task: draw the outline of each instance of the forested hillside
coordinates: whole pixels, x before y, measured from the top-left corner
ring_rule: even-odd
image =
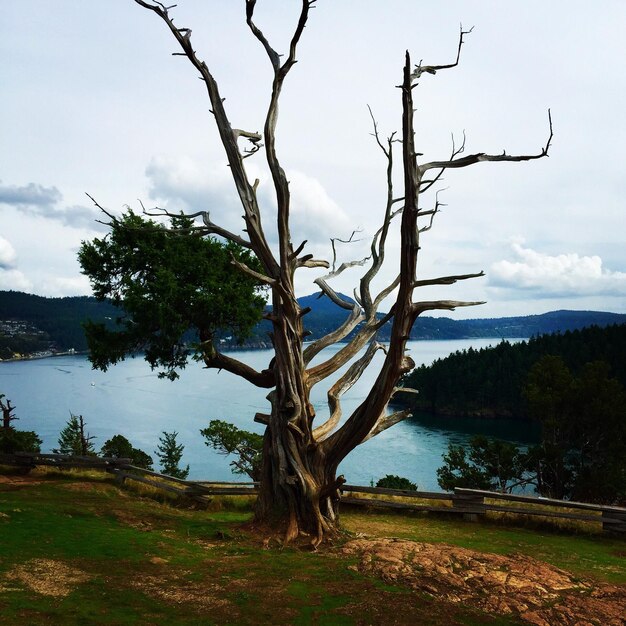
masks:
[[[87,349],[82,323],[89,318],[94,321],[113,320],[120,315],[120,311],[108,302],[101,302],[92,297],[47,298],[15,291],[0,291],[0,324],[4,321],[17,321],[26,322],[28,326],[16,333],[0,326],[0,358],[7,358],[11,352],[27,353],[52,348],[58,350],[74,349],[80,352]],[[626,315],[606,312],[580,311],[556,311],[543,314],[521,317],[457,320],[444,317],[419,317],[411,334],[412,339],[438,340],[480,337],[513,338],[525,338],[540,334],[577,329],[592,325],[603,326],[618,323],[626,323]],[[310,333],[310,339],[318,338],[338,327],[347,315],[347,311],[336,306],[326,297],[318,298],[319,294],[313,294],[298,299],[302,308],[310,307],[312,311],[305,316],[305,327]],[[269,346],[268,332],[272,329],[269,322],[264,321],[256,326],[251,337],[245,342],[244,346],[251,347]],[[378,338],[383,341],[389,340],[389,327],[382,327]],[[222,343],[229,347],[236,347],[236,343],[230,337],[222,336]]]
[[[503,341],[495,347],[457,352],[428,366],[421,366],[404,378],[403,385],[419,390],[419,394],[398,394],[394,402],[418,410],[424,410],[441,414],[526,417],[527,408],[521,392],[530,368],[544,355],[560,356],[568,367],[576,374],[586,363],[593,361],[605,361],[609,365],[611,375],[626,386],[626,324],[603,327],[594,326],[580,330],[538,336],[524,342],[513,344]]]
[[[52,348],[58,350],[74,349],[78,351],[87,350],[87,345],[81,323],[88,319],[99,321],[119,316],[119,310],[108,302],[98,302],[94,297],[85,297],[47,298],[15,291],[0,291],[0,321],[18,320],[29,323],[29,331],[40,331],[40,333],[31,332],[14,334],[0,331],[0,350],[24,353]]]

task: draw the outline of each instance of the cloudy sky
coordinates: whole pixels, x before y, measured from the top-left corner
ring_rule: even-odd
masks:
[[[447,1],[407,0],[319,0],[303,36],[296,65],[288,77],[280,110],[278,148],[293,189],[293,240],[309,240],[308,251],[329,257],[329,237],[346,237],[357,228],[359,241],[340,250],[344,260],[358,258],[380,222],[385,195],[385,160],[371,137],[370,105],[384,137],[401,127],[399,84],[405,51],[429,64],[449,62],[455,55],[459,25],[472,26],[459,68],[423,78],[415,93],[418,148],[426,161],[448,157],[453,136],[467,136],[466,152],[536,153],[548,136],[547,108],[552,110],[555,134],[549,158],[525,164],[487,163],[446,173],[439,199],[447,205],[422,243],[420,277],[485,270],[486,278],[422,293],[425,298],[488,300],[481,308],[456,311],[455,317],[522,315],[566,308],[626,312],[626,175],[623,148],[626,143],[625,1],[607,0],[595,4],[576,0]],[[0,287],[49,296],[88,294],[90,288],[75,259],[81,241],[105,234],[85,191],[114,213],[142,202],[175,210],[210,210],[213,220],[239,231],[243,225],[201,81],[185,59],[170,54],[177,50],[163,23],[130,0],[0,0],[0,143]],[[233,126],[254,131],[262,128],[271,77],[268,59],[245,25],[244,0],[179,0],[173,14],[178,25],[192,27],[195,47],[218,81]],[[297,0],[258,0],[257,21],[279,51],[285,51],[299,10]],[[275,239],[271,188],[261,152],[247,161],[251,177],[258,177],[269,239]],[[314,271],[301,270],[297,285],[301,295],[313,292]],[[347,292],[358,276],[352,273],[336,285]],[[391,248],[386,280],[392,279],[396,257]],[[423,197],[424,207],[435,200]]]

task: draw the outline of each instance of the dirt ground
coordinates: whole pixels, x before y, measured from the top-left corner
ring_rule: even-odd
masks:
[[[460,603],[494,614],[517,616],[531,625],[542,626],[623,626],[626,622],[626,587],[579,580],[570,573],[524,555],[508,556],[484,553],[453,546],[392,539],[357,539],[341,547],[342,554],[359,558],[356,569],[362,573],[375,575],[390,583],[403,585],[453,603]]]

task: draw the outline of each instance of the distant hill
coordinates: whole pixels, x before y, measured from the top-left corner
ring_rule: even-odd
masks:
[[[49,298],[13,291],[0,291],[0,358],[11,356],[8,351],[26,353],[52,349],[60,351],[71,349],[82,351],[88,349],[81,323],[88,319],[102,321],[119,316],[119,309],[107,302],[100,302],[92,297],[79,297]],[[1,323],[17,319],[26,322],[29,326],[29,332],[14,334],[7,333],[7,328]]]
[[[81,323],[86,320],[102,321],[120,316],[119,310],[108,302],[100,302],[92,297],[83,296],[79,297],[49,298],[13,291],[0,291],[0,358],[7,358],[10,352],[33,352],[46,349],[83,351],[87,348]],[[586,311],[556,311],[548,313],[523,317],[457,320],[449,318],[422,317],[418,319],[411,335],[412,339],[456,339],[477,337],[522,338],[559,331],[573,330],[594,325],[602,327],[607,325],[626,322],[626,314]],[[347,311],[338,307],[327,297],[319,298],[319,293],[298,299],[302,307],[310,307],[311,311],[304,319],[306,329],[311,332],[310,338],[315,339],[336,328],[348,315]],[[261,322],[246,345],[253,346],[262,346],[268,342],[267,333],[270,329],[270,322]],[[389,339],[390,326],[380,330],[380,339]],[[19,329],[15,324],[1,325],[8,321],[19,321],[27,324]]]

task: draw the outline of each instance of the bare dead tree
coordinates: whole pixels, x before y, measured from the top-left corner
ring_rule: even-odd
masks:
[[[4,402],[5,395],[0,393],[0,409],[2,412],[2,428],[7,429],[12,428],[11,422],[18,419],[14,414],[15,406],[11,405],[11,401],[7,398]]]
[[[465,143],[453,149],[448,159],[419,164],[415,145],[413,91],[421,77],[458,66],[466,31],[461,30],[455,62],[442,65],[413,65],[407,51],[402,77],[402,134],[382,140],[374,120],[374,137],[386,160],[387,195],[382,211],[382,223],[372,240],[368,259],[337,266],[303,253],[306,242],[294,248],[289,223],[291,197],[288,182],[275,147],[279,100],[284,83],[296,61],[296,51],[315,0],[301,0],[300,14],[285,56],[279,54],[254,20],[256,0],[245,0],[247,26],[266,52],[273,71],[272,89],[262,134],[232,128],[215,77],[193,48],[190,29],[176,26],[170,14],[171,8],[157,1],[135,0],[137,4],[156,14],[169,29],[182,51],[174,53],[186,57],[197,71],[206,87],[212,112],[242,206],[245,237],[214,224],[206,210],[192,215],[203,222],[196,227],[199,234],[215,234],[248,248],[260,259],[262,273],[235,261],[238,268],[271,288],[271,335],[275,356],[265,370],[259,372],[220,351],[208,340],[202,357],[207,367],[224,369],[260,387],[271,389],[268,396],[271,407],[270,414],[256,414],[255,421],[265,424],[261,486],[256,511],[256,521],[282,526],[287,542],[302,533],[310,535],[313,546],[337,528],[337,514],[343,477],[335,475],[340,462],[357,446],[408,416],[406,411],[387,414],[387,405],[397,389],[399,378],[415,366],[404,350],[415,320],[424,311],[448,310],[482,303],[450,300],[415,301],[414,290],[427,285],[447,285],[484,275],[480,272],[417,280],[416,269],[421,234],[430,229],[440,206],[437,198],[431,209],[420,205],[421,195],[433,187],[446,170],[465,167],[484,161],[527,161],[547,156],[552,136],[551,120],[548,141],[538,153],[529,155],[490,154],[484,153],[464,155]],[[304,317],[308,311],[301,309],[295,295],[294,274],[301,268],[329,268],[329,273],[314,281],[325,295],[348,312],[345,322],[331,333],[305,346]],[[277,203],[278,255],[269,246],[257,195],[258,179],[250,183],[243,160],[261,149],[262,141]],[[384,363],[368,395],[353,413],[342,420],[341,399],[362,374],[379,350],[384,350]],[[400,218],[400,264],[395,279],[376,293],[371,288],[384,263],[392,219]],[[327,418],[319,425],[309,396],[313,387],[349,363],[348,369],[329,387]],[[354,265],[366,266],[355,293],[355,301],[346,301],[329,285],[332,280]],[[402,146],[403,191],[398,195],[394,194],[394,145]],[[316,365],[310,363],[327,346],[344,341],[340,349]],[[391,322],[391,339],[387,347],[377,342],[377,331],[386,323]],[[381,319],[378,313],[382,301],[396,291],[395,301],[387,315]],[[239,146],[240,137],[251,142],[251,148],[243,151]]]

